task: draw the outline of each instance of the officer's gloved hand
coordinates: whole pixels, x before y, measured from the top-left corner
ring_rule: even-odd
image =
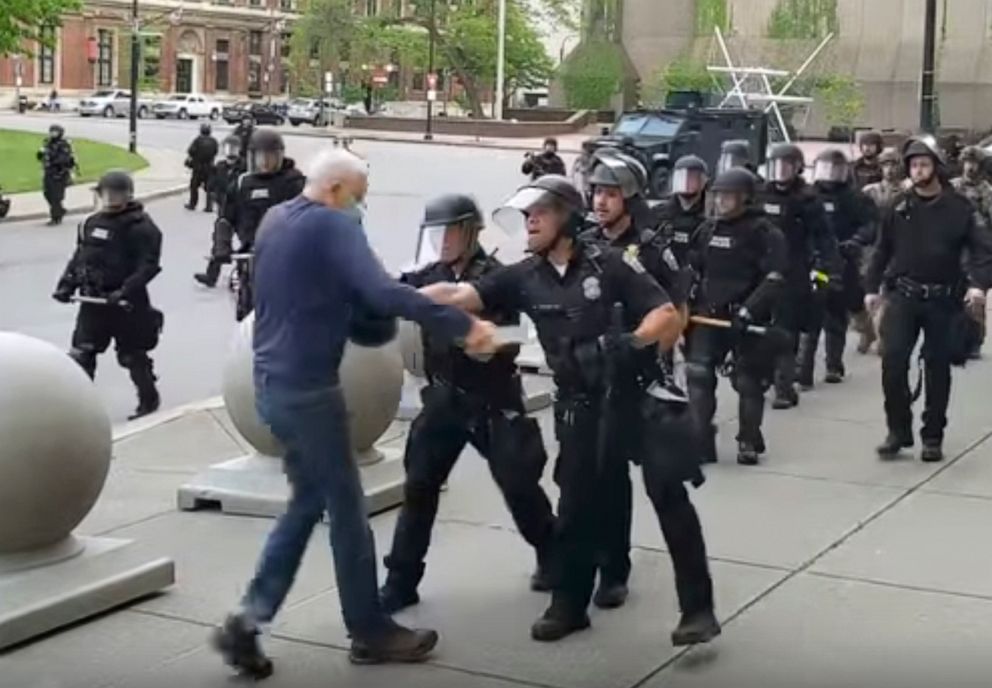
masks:
[[[59,288],[52,294],[52,298],[58,302],[65,304],[69,303],[71,299],[72,295],[72,291],[65,289]]]
[[[742,307],[734,314],[731,320],[731,330],[738,335],[744,335],[748,330],[748,328],[754,324],[754,319],[749,309]]]
[[[122,290],[117,290],[112,292],[106,297],[108,305],[115,306],[120,305],[123,300],[124,302],[124,294]]]

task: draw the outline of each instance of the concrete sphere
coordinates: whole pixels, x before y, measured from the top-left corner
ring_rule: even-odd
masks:
[[[110,420],[95,387],[78,365],[59,349],[42,341],[16,333],[0,332],[0,553],[22,552],[52,545],[64,540],[91,510],[102,490],[110,465],[112,450],[112,436]]]
[[[398,343],[394,341],[382,347],[367,348],[348,343],[339,373],[348,411],[352,446],[356,453],[366,453],[393,422],[401,399],[403,366]],[[227,410],[236,428],[259,453],[271,456],[282,456],[285,451],[256,412],[253,376],[253,349],[252,344],[254,316],[250,315],[238,327],[223,374],[222,392]]]

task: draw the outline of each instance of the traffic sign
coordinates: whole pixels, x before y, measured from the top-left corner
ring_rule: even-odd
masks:
[[[436,73],[429,73],[427,76],[427,83],[428,91],[436,91],[438,78]]]

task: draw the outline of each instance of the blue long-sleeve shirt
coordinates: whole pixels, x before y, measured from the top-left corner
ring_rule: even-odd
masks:
[[[389,276],[373,253],[359,224],[344,212],[333,210],[300,196],[270,209],[260,225],[255,247],[254,270],[255,306],[254,355],[255,376],[296,387],[319,387],[338,384],[338,370],[348,336],[351,308],[358,301],[377,314],[414,320],[439,337],[453,339],[466,336],[471,326],[470,317],[457,309],[439,305]]]

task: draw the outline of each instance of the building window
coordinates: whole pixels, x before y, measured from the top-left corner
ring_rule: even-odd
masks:
[[[249,63],[248,76],[248,91],[252,93],[257,93],[261,91],[261,62],[253,61]]]
[[[371,17],[377,16],[378,12],[378,0],[365,0],[365,12],[366,16]]]
[[[230,43],[229,39],[217,39],[215,47],[215,52],[217,53],[218,59],[228,59],[230,47]]]
[[[418,71],[413,73],[411,86],[412,90],[421,91],[425,90],[425,77],[424,72]]]
[[[97,74],[97,86],[108,86],[112,85],[113,63],[113,34],[111,30],[100,29],[98,32],[98,51]]]
[[[53,84],[55,79],[55,40],[56,40],[54,27],[46,26],[41,29],[41,36],[42,42],[39,49],[39,82],[42,84]]]
[[[286,58],[290,58],[291,48],[291,42],[292,34],[286,33],[282,33],[280,39],[281,39],[280,48],[280,53],[281,57]]]
[[[285,11],[296,11],[296,0],[280,0],[280,8]]]
[[[261,4],[261,0],[249,0],[249,5],[253,7],[260,7],[262,3]]]
[[[263,33],[260,31],[251,31],[249,34],[249,55],[256,56],[261,56],[262,50]]]
[[[215,63],[215,90],[220,91],[225,91],[229,90],[229,63],[227,59],[218,59]]]

